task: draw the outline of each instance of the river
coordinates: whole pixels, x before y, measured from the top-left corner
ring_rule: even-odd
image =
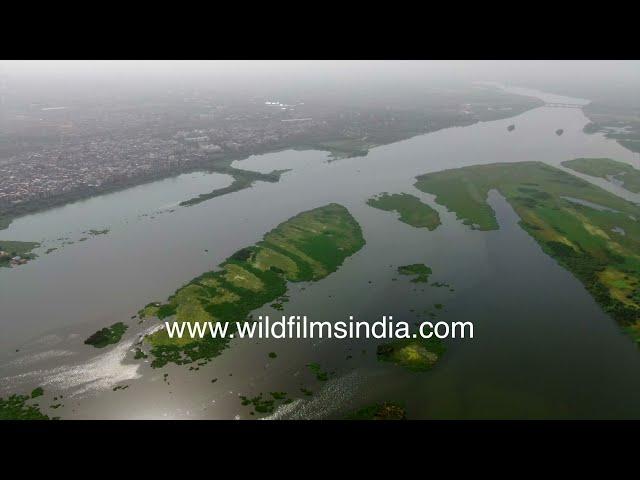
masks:
[[[558,266],[518,225],[514,211],[496,192],[489,195],[501,228],[495,232],[472,231],[413,185],[418,174],[476,164],[538,160],[557,166],[563,161],[578,157],[608,157],[638,165],[637,156],[600,134],[586,135],[581,130],[588,121],[580,109],[540,107],[507,119],[442,130],[372,149],[367,156],[329,162],[327,152],[291,150],[251,157],[233,164],[240,168],[264,172],[289,168],[278,183],[256,183],[253,187],[188,207],[178,207],[178,202],[232,183],[230,176],[200,172],[182,175],[19,218],[0,234],[1,239],[42,241],[38,259],[16,269],[0,269],[0,395],[27,392],[39,384],[52,395],[63,395],[62,407],[49,413],[66,418],[252,418],[237,396],[284,390],[297,400],[274,413],[273,418],[340,418],[353,409],[387,399],[405,405],[409,418],[640,418],[640,352],[570,273]],[[284,313],[264,307],[255,315],[308,315],[310,320],[344,320],[350,315],[373,322],[385,314],[413,323],[416,313],[440,303],[445,305],[438,320],[474,322],[475,339],[448,341],[448,350],[434,370],[416,374],[376,360],[374,340],[233,340],[231,348],[197,371],[172,365],[156,370],[131,358],[132,343],[153,325],[129,319],[146,303],[165,298],[194,277],[214,267],[238,249],[258,241],[264,233],[299,212],[333,202],[344,204],[361,225],[367,244],[332,275],[316,283],[291,285]],[[380,192],[407,192],[419,197],[439,210],[443,224],[433,232],[399,223],[395,214],[368,207],[365,200]],[[423,262],[433,268],[432,280],[450,283],[456,289],[418,287],[394,272],[398,265]],[[120,344],[99,351],[82,343],[95,330],[119,321],[131,325]],[[558,103],[575,103],[584,101],[523,89],[510,90]],[[305,365],[314,361],[333,374],[328,382],[317,382]],[[602,180],[579,176],[638,203],[640,197]],[[109,228],[106,235],[92,236],[84,231]],[[300,394],[300,387],[312,389],[312,398]],[[126,390],[112,391],[116,385],[130,385]]]

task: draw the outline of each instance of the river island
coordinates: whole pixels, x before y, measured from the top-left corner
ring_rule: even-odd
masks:
[[[324,278],[339,268],[346,258],[360,250],[365,243],[360,226],[344,206],[333,203],[297,215],[279,225],[264,236],[262,241],[238,251],[219,265],[220,269],[207,272],[194,279],[179,289],[165,303],[153,302],[140,311],[140,318],[154,316],[161,320],[165,319],[180,322],[221,322],[254,321],[249,316],[251,311],[283,297],[287,291],[287,282],[316,281]],[[149,353],[153,358],[151,366],[157,368],[169,363],[184,364],[197,361],[206,362],[221,354],[229,345],[229,338],[170,338],[163,328],[147,337],[145,343]]]
[[[521,162],[517,163],[499,163],[458,168],[419,176],[415,185],[419,190],[436,195],[436,202],[456,213],[457,218],[473,228],[481,230],[497,230],[498,226],[494,211],[486,201],[490,190],[497,190],[512,207],[520,218],[520,226],[537,241],[543,251],[576,276],[606,312],[612,316],[632,337],[636,343],[640,343],[640,244],[640,207],[564,171],[541,162]]]
[[[438,212],[428,205],[422,202],[415,196],[405,193],[390,194],[385,192],[368,200],[367,204],[375,208],[386,211],[393,211],[399,213],[399,221],[418,228],[426,228],[430,230],[436,229],[441,223]]]

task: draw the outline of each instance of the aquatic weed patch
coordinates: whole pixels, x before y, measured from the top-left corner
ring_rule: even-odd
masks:
[[[406,420],[406,412],[404,408],[398,404],[393,402],[384,402],[363,407],[345,417],[346,420]]]
[[[110,327],[105,327],[91,335],[90,337],[86,339],[84,343],[99,348],[103,348],[109,345],[118,343],[128,328],[128,326],[121,322],[117,322]]]
[[[410,282],[419,283],[428,283],[429,278],[432,273],[432,269],[424,264],[410,264],[412,265],[399,266],[397,270],[399,274],[414,277]]]
[[[378,360],[392,363],[403,367],[412,371],[426,371],[431,369],[437,362],[445,351],[444,343],[435,337],[427,339],[403,339],[379,345],[378,346],[376,352]]]

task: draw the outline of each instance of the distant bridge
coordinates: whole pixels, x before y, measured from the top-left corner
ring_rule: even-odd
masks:
[[[544,107],[564,108],[576,108],[581,109],[585,106],[580,104],[562,103],[545,103]]]

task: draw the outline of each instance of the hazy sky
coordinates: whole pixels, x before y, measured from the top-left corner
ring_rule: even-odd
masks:
[[[186,60],[129,60],[125,61],[111,60],[18,60],[0,61],[0,66],[7,74],[21,76],[45,76],[51,78],[72,77],[112,76],[201,75],[224,77],[247,76],[285,78],[291,75],[302,77],[322,75],[344,77],[365,74],[416,73],[438,75],[458,75],[467,76],[486,75],[500,77],[515,77],[528,76],[548,78],[588,74],[600,78],[640,74],[640,61],[565,61],[561,60],[545,61],[505,61],[452,60],[419,61],[393,60],[389,61],[345,60],[334,61],[328,60],[237,60],[202,61]]]
[[[366,88],[416,86],[461,81],[497,81],[526,86],[550,86],[561,89],[572,88],[633,88],[640,85],[640,61],[461,61],[321,61],[313,60],[291,61],[273,60],[243,61],[133,61],[57,60],[31,61],[0,61],[0,84],[3,80],[11,90],[27,90],[35,92],[59,88],[64,90],[107,88],[132,90],[205,85],[214,89],[263,92],[271,88],[277,89],[298,88],[316,89],[355,88],[362,85]]]

